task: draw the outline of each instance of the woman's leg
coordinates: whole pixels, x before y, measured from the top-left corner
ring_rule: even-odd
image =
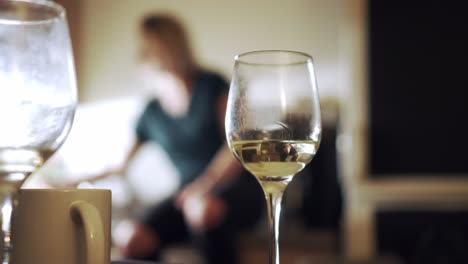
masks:
[[[174,199],[170,198],[148,210],[140,221],[136,225],[135,230],[127,244],[124,246],[123,250],[124,256],[131,259],[152,260],[157,260],[159,256],[160,251],[167,246],[187,239],[188,237],[187,227],[182,214],[174,205]]]
[[[135,223],[135,225],[129,240],[125,243],[121,249],[122,253],[126,258],[135,259],[150,259],[154,258],[159,247],[159,240],[156,234],[150,229],[146,227],[140,223]]]
[[[212,264],[218,263],[233,264],[238,263],[238,254],[236,246],[238,232],[242,229],[252,227],[263,214],[264,207],[264,199],[262,191],[254,177],[245,172],[233,183],[220,191],[217,196],[225,205],[226,211],[221,223],[203,232],[193,233],[194,241],[207,259],[207,263]]]
[[[215,228],[211,230],[207,230],[201,233],[193,234],[193,240],[195,244],[205,258],[207,264],[223,263],[224,264],[235,264],[239,263],[237,258],[236,241],[235,237],[236,233],[234,229],[226,225],[222,225]]]

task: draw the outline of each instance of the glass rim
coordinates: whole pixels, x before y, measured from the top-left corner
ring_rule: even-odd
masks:
[[[247,65],[258,66],[281,66],[305,64],[309,63],[313,61],[313,57],[310,55],[304,52],[288,50],[257,50],[255,51],[251,51],[238,54],[234,57],[235,62]],[[247,61],[243,58],[261,54],[269,54],[267,53],[276,54],[281,54],[279,53],[288,54],[293,54],[299,58],[299,59],[289,62],[268,63]]]
[[[64,7],[57,3],[52,1],[42,0],[0,0],[4,3],[22,3],[42,6],[52,10],[56,11],[57,15],[49,18],[29,20],[9,19],[0,18],[0,24],[7,25],[37,25],[53,23],[65,19],[66,11]]]

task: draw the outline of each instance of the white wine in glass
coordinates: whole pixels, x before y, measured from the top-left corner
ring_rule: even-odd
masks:
[[[64,8],[52,1],[38,0],[0,0],[0,168],[0,205],[2,238],[0,242],[2,251],[1,260],[3,264],[7,264],[12,262],[10,255],[14,243],[11,239],[11,218],[15,204],[15,195],[26,179],[46,162],[49,157],[59,148],[66,138],[72,125],[77,100],[75,75],[71,44]]]
[[[289,182],[295,174],[304,168],[312,159],[316,152],[318,145],[318,141],[309,140],[305,141],[285,140],[239,140],[231,143],[235,156],[239,159],[247,170],[260,181],[284,181]],[[255,152],[250,150],[256,150]]]
[[[230,147],[236,157],[242,164],[258,181],[263,189],[267,203],[270,232],[270,264],[279,264],[278,231],[282,196],[287,186],[294,176],[306,166],[313,158],[316,153],[320,143],[321,133],[321,121],[319,100],[312,60],[309,55],[298,52],[277,50],[249,52],[236,56],[225,121],[227,138]]]

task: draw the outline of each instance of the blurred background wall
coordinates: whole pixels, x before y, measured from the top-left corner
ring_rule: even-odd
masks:
[[[188,28],[197,58],[206,66],[219,71],[229,78],[234,56],[243,52],[262,49],[283,49],[303,51],[312,55],[316,62],[319,86],[322,97],[334,97],[342,92],[342,88],[338,86],[335,70],[338,62],[338,28],[341,0],[295,0],[291,1],[269,0],[251,1],[247,0],[233,1],[202,0],[196,1],[174,0],[138,0],[134,1],[124,0],[120,1],[110,0],[59,0],[67,9],[75,48],[79,87],[80,101],[92,101],[142,93],[139,87],[136,75],[135,59],[138,42],[137,36],[138,24],[142,16],[150,12],[169,12],[181,18]]]
[[[440,0],[387,1],[355,0],[253,0],[228,1],[202,0],[56,0],[66,7],[73,39],[80,99],[84,104],[79,109],[72,133],[60,153],[46,173],[53,176],[93,174],[119,163],[132,140],[134,121],[141,110],[145,93],[137,77],[135,60],[138,43],[138,24],[142,16],[150,12],[169,12],[180,18],[188,28],[196,56],[203,65],[220,72],[229,78],[234,55],[251,50],[266,49],[284,49],[304,51],[314,56],[321,96],[325,128],[323,141],[319,154],[312,163],[314,177],[297,177],[313,183],[295,182],[307,187],[305,193],[318,196],[304,196],[305,219],[311,218],[312,227],[326,227],[344,222],[347,251],[367,245],[358,257],[365,258],[388,251],[414,263],[467,263],[467,261],[451,261],[444,257],[468,259],[465,248],[468,244],[466,180],[450,179],[451,166],[439,171],[433,183],[428,181],[434,170],[426,166],[445,164],[440,157],[448,161],[458,160],[463,165],[466,156],[453,150],[455,145],[463,150],[466,127],[459,116],[466,116],[466,79],[463,74],[466,51],[463,37],[466,33],[466,4],[446,3]],[[127,175],[139,201],[150,205],[176,188],[163,152],[150,149],[148,157],[135,166],[135,172]],[[384,154],[381,159],[395,168],[395,158],[407,157],[400,160],[404,166],[415,166],[415,162],[408,162],[408,156],[417,157],[425,167],[415,183],[409,187],[404,178],[415,171],[398,171],[399,177],[380,179],[380,189],[367,188],[372,176],[366,165],[376,155],[364,156],[368,144],[375,146],[383,143],[388,145],[374,148]],[[301,253],[296,244],[305,244],[292,232],[294,243],[288,243],[286,236],[282,238],[283,256],[315,253],[314,248],[321,254],[337,253],[334,240],[326,248],[323,236],[311,235],[317,238],[319,247],[306,246]],[[342,131],[336,131],[336,119],[326,117],[331,98],[340,99]],[[366,30],[367,3],[383,6],[375,17],[383,20],[372,22],[372,27],[385,26],[371,32]],[[393,205],[392,211],[372,206],[368,193],[372,193],[375,201],[382,201],[388,186],[381,181],[386,180],[395,192],[388,196],[388,203]],[[374,129],[386,132],[377,143],[367,132],[368,110],[387,127],[383,128],[379,122],[370,122]],[[116,184],[104,183],[113,188],[114,199],[121,199],[121,204],[130,203],[124,194],[127,183]],[[444,134],[437,130],[438,144],[427,144],[423,134],[432,140],[434,117],[439,117],[436,128],[443,128]],[[354,179],[365,179],[367,191],[345,182]],[[339,219],[341,184],[344,191],[344,220]],[[335,160],[335,141],[339,145],[345,159]],[[378,48],[367,33],[379,33],[381,37]],[[147,171],[161,172],[164,178],[148,177]],[[391,139],[397,129],[406,141]],[[435,162],[427,162],[421,153],[434,156]],[[456,206],[440,202],[452,198],[457,202]],[[378,75],[381,83],[366,83]],[[372,100],[380,109],[367,108]],[[345,164],[338,175],[336,165]],[[159,160],[156,168],[144,166],[156,164],[153,160]],[[415,147],[414,142],[423,142],[422,147]],[[357,136],[352,138],[346,137],[350,131]],[[376,69],[386,73],[372,75]],[[407,191],[406,196],[401,194],[402,187]],[[443,183],[454,187],[445,189]],[[368,90],[375,96],[368,98]],[[287,226],[287,217],[281,226]],[[396,152],[387,151],[391,146]],[[431,188],[424,189],[427,182]]]

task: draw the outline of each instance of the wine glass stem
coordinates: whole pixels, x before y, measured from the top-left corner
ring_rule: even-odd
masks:
[[[265,195],[267,203],[268,214],[269,230],[269,264],[280,264],[279,249],[279,245],[278,241],[279,237],[279,225],[281,209],[281,205],[282,199],[285,189],[287,185],[287,182],[268,182],[264,181],[266,182],[261,182]]]
[[[12,244],[11,227],[12,214],[14,206],[14,197],[15,191],[9,190],[3,190],[0,194],[1,209],[0,214],[1,212],[2,236],[2,264],[11,264],[11,253],[13,248]]]

